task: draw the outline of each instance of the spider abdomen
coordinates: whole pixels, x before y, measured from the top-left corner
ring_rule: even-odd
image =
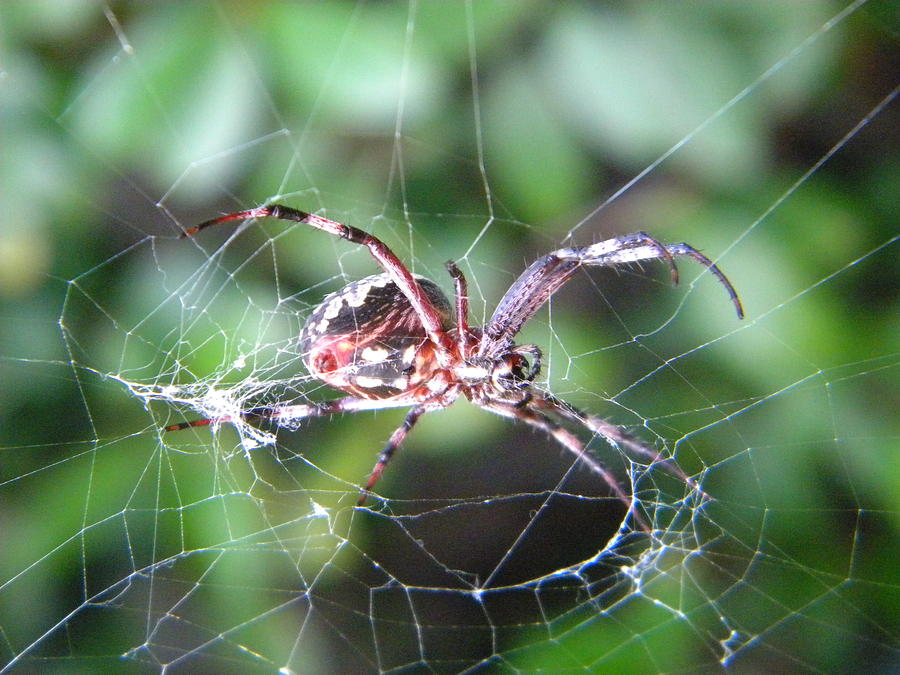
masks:
[[[418,316],[407,298],[387,274],[378,274],[355,281],[327,297],[313,310],[300,334],[299,345],[304,363],[311,375],[332,387],[363,398],[376,399],[392,397],[414,389],[428,379],[436,368],[434,349]],[[447,329],[451,323],[451,308],[446,296],[434,282],[417,276],[416,280],[441,316]]]

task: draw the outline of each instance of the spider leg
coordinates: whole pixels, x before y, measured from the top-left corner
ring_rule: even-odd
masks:
[[[601,463],[591,456],[583,442],[577,437],[552,419],[535,408],[529,403],[519,406],[512,404],[505,404],[494,401],[487,404],[486,408],[500,415],[521,421],[548,434],[562,446],[576,455],[576,457],[602,478],[616,497],[632,512],[637,523],[644,532],[651,532],[649,527],[642,516],[633,508],[634,502],[632,496],[626,492],[612,473]]]
[[[179,431],[187,428],[208,426],[213,424],[233,422],[239,419],[245,421],[271,419],[281,420],[288,422],[313,417],[317,417],[346,412],[357,412],[413,405],[415,402],[403,398],[387,399],[365,399],[349,396],[331,401],[316,403],[253,408],[236,416],[229,415],[212,418],[207,418],[179,423],[164,427],[163,432]]]
[[[603,241],[586,247],[566,249],[561,249],[550,254],[565,259],[573,259],[590,266],[614,266],[620,264],[662,258],[674,266],[674,256],[687,256],[693,258],[708,269],[726,289],[734,305],[739,319],[744,317],[743,309],[737,294],[731,283],[712,261],[694,248],[685,243],[664,246],[644,233],[639,233]],[[673,272],[672,277],[674,284],[678,281],[677,272]],[[665,256],[660,253],[665,250]]]
[[[646,458],[653,464],[659,464],[690,487],[705,495],[694,480],[683,471],[673,458],[664,456],[654,449],[649,447],[640,440],[630,435],[619,427],[603,419],[584,412],[562,400],[547,394],[533,395],[533,405],[544,410],[552,412],[582,425],[594,433],[601,436],[612,446],[619,447]]]
[[[205,221],[182,232],[181,237],[192,236],[205,229],[229,221],[268,217],[305,224],[360,245],[366,246],[375,260],[390,277],[408,300],[419,318],[429,338],[445,352],[451,345],[450,340],[443,329],[441,317],[438,311],[409,271],[385,243],[376,237],[360,229],[305,212],[278,204],[270,204],[243,211],[225,215]]]
[[[446,262],[446,268],[454,281],[456,310],[456,326],[458,334],[458,341],[461,357],[465,359],[469,356],[469,346],[468,301],[469,299],[467,287],[467,281],[464,275],[455,262],[451,260]]]
[[[715,264],[708,258],[692,247],[685,243],[680,243],[668,246],[669,252],[673,255],[687,256],[693,258],[706,267],[726,289],[733,304],[734,304],[739,319],[743,319],[744,315],[743,307],[735,289],[727,278]]]
[[[418,405],[410,410],[400,427],[395,430],[379,455],[366,484],[360,494],[357,505],[363,505],[371,490],[380,477],[396,451],[403,443],[409,432],[421,416],[429,410],[426,406]]]
[[[695,249],[684,243],[665,246],[643,232],[603,241],[585,247],[565,248],[550,252],[530,265],[511,286],[499,303],[484,331],[484,336],[478,354],[484,357],[506,348],[525,323],[539,310],[541,306],[583,266],[603,266],[610,267],[647,260],[662,259],[670,265],[673,282],[677,282],[678,277],[674,262],[676,256],[689,256],[706,267],[725,288],[734,305],[739,318],[743,318],[743,308],[734,287],[714,263]]]

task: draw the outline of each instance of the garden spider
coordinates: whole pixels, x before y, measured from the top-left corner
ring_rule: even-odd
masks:
[[[436,283],[411,273],[383,242],[362,230],[275,203],[211,219],[181,233],[186,238],[208,227],[234,220],[270,217],[305,224],[366,247],[384,271],[351,283],[327,297],[311,312],[299,337],[300,353],[311,375],[331,387],[351,395],[327,402],[254,408],[241,415],[245,419],[276,419],[292,422],[303,418],[396,407],[411,407],[402,424],[390,435],[358,499],[361,505],[418,419],[425,413],[447,407],[461,395],[482,408],[542,430],[603,478],[614,495],[630,509],[632,500],[613,474],[587,452],[585,443],[556,420],[568,420],[653,463],[660,462],[692,487],[696,485],[679,467],[614,424],[584,412],[532,385],[541,369],[541,351],[535,344],[514,344],[514,338],[528,319],[582,266],[609,266],[661,258],[670,268],[673,284],[679,280],[674,256],[689,256],[706,267],[726,289],[740,318],[744,318],[741,303],[731,283],[709,259],[685,243],[665,246],[641,231],[583,247],[558,249],[538,259],[520,275],[503,297],[485,327],[469,326],[466,278],[454,262],[445,263],[455,287],[455,311]],[[231,420],[230,416],[173,424],[166,432]]]

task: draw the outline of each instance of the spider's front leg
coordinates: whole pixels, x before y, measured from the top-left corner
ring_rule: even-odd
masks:
[[[707,268],[725,288],[734,305],[739,319],[743,317],[743,308],[734,287],[714,263],[688,244],[664,245],[643,232],[607,240],[589,246],[558,249],[537,260],[520,275],[501,300],[484,331],[484,337],[479,351],[480,355],[493,354],[509,345],[522,327],[581,266],[609,267],[646,260],[660,259],[669,264],[673,282],[677,284],[678,276],[673,257],[684,256],[692,258]]]
[[[728,279],[711,260],[686,243],[663,245],[645,233],[638,233],[604,241],[583,248],[561,249],[552,254],[590,266],[612,266],[655,259],[663,259],[671,265],[673,285],[678,283],[678,276],[673,257],[684,256],[692,258],[708,269],[725,288],[734,306],[739,320],[744,318],[743,308],[736,291]]]

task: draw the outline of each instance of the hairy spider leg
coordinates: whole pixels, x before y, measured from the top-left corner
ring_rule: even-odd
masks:
[[[592,432],[602,437],[613,447],[619,447],[648,459],[651,464],[658,464],[677,477],[693,489],[698,491],[701,495],[706,496],[693,479],[684,472],[672,457],[666,457],[629,434],[616,425],[596,416],[583,412],[565,401],[545,393],[532,397],[533,404],[543,410],[555,413],[582,425]]]
[[[683,242],[678,244],[669,245],[668,249],[672,255],[681,256],[687,256],[693,258],[708,269],[726,289],[732,302],[735,306],[738,318],[743,320],[744,316],[744,311],[740,300],[736,291],[730,282],[716,265],[712,261],[697,250]]]
[[[649,533],[650,528],[639,512],[633,510],[633,497],[625,491],[613,474],[590,454],[585,444],[576,436],[551,418],[527,404],[520,406],[493,401],[486,404],[486,408],[500,415],[523,422],[548,434],[565,448],[570,451],[590,469],[601,477],[613,493],[625,506],[628,510],[633,512],[635,520],[643,531]]]
[[[459,348],[461,358],[465,359],[469,357],[469,341],[470,333],[468,319],[468,303],[469,299],[467,281],[463,273],[454,261],[448,261],[444,264],[454,282],[456,310],[456,324]]]
[[[602,241],[586,247],[564,248],[547,254],[530,265],[512,285],[500,301],[484,331],[484,336],[478,354],[484,356],[506,348],[522,327],[581,266],[613,266],[646,260],[661,259],[669,263],[673,282],[679,281],[673,256],[688,256],[705,266],[726,289],[740,319],[744,317],[743,309],[736,292],[730,282],[715,264],[696,250],[684,243],[666,247],[645,233],[639,233]]]
[[[243,211],[225,215],[205,221],[182,232],[181,237],[192,236],[206,228],[230,221],[266,217],[306,224],[357,244],[366,246],[375,260],[390,277],[408,300],[419,318],[430,340],[438,346],[437,353],[440,362],[445,365],[449,362],[452,342],[443,329],[440,314],[412,275],[387,245],[375,236],[357,228],[340,223],[309,213],[278,204],[270,204]]]
[[[653,240],[653,245],[646,245],[645,239],[653,239],[643,233],[603,241],[583,248],[561,249],[550,254],[566,259],[572,259],[589,266],[612,266],[620,264],[660,258],[660,246],[666,251],[665,259],[674,265],[674,257],[681,256],[691,257],[709,270],[725,288],[734,306],[739,320],[744,318],[743,308],[734,288],[728,279],[711,260],[684,242],[665,246]],[[673,273],[673,281],[677,283],[678,278],[677,273]]]
[[[408,412],[402,424],[393,433],[379,455],[367,482],[360,494],[357,505],[363,505],[371,490],[381,476],[396,451],[402,444],[410,431],[421,416],[429,410],[425,405],[417,405]]]
[[[491,319],[484,330],[485,338],[480,346],[479,355],[490,355],[498,347],[503,350],[527,321],[544,305],[555,292],[567,282],[582,265],[603,265],[609,262],[593,262],[595,256],[586,252],[597,245],[590,247],[558,250],[547,254],[530,265],[509,288],[497,306]],[[671,255],[663,245],[645,233],[640,232],[599,243],[625,250],[640,247],[652,250],[654,254],[644,257],[665,259],[669,264],[673,283],[678,281],[677,267]]]

